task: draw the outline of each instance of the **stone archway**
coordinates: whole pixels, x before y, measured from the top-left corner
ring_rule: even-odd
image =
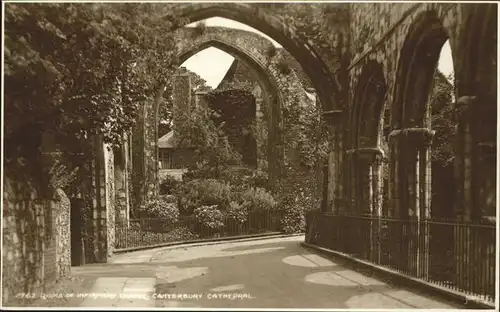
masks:
[[[400,218],[415,217],[419,219],[426,219],[430,217],[431,182],[430,177],[430,148],[434,132],[430,128],[430,112],[429,101],[441,48],[449,37],[438,15],[433,11],[424,11],[418,15],[410,28],[400,53],[400,58],[396,74],[396,80],[391,111],[391,131],[389,135],[390,173],[391,177],[389,182],[392,202],[390,214]]]
[[[351,212],[368,215],[381,215],[382,201],[382,180],[381,171],[382,161],[385,156],[380,146],[380,132],[383,109],[387,91],[387,87],[382,65],[370,59],[363,67],[359,77],[353,100],[353,106],[350,119],[350,143],[351,149],[347,152],[349,164],[348,168],[350,179],[349,193]]]
[[[282,45],[284,49],[290,53],[301,65],[305,72],[310,78],[313,85],[317,93],[322,106],[325,111],[332,110],[341,106],[341,100],[339,86],[333,77],[331,71],[325,63],[315,47],[305,38],[300,36],[292,26],[285,24],[272,8],[258,4],[240,3],[198,3],[194,4],[181,4],[173,5],[169,15],[184,20],[175,26],[179,28],[190,23],[213,17],[221,17],[233,20],[242,23],[260,31],[272,38]]]
[[[435,74],[441,50],[445,42],[449,39],[453,48],[455,40],[448,33],[436,11],[432,10],[425,10],[417,15],[410,27],[400,52],[400,57],[397,69],[391,113],[391,132],[389,136],[390,169],[389,188],[391,204],[389,215],[410,222],[412,228],[411,233],[406,233],[403,228],[397,230],[396,235],[403,237],[401,243],[393,252],[399,255],[409,255],[406,259],[400,256],[399,266],[418,276],[428,278],[431,273],[430,266],[431,248],[434,254],[443,250],[436,250],[437,245],[431,242],[431,235],[437,235],[424,222],[431,218],[431,150],[432,140],[435,132],[431,128],[431,116],[430,97],[432,92]],[[411,260],[412,256],[419,258],[416,262]]]
[[[303,89],[302,82],[294,69],[285,74],[280,70],[279,61],[284,58],[289,58],[287,51],[280,49],[275,57],[265,54],[271,45],[270,41],[254,33],[240,30],[218,27],[207,27],[205,33],[196,35],[194,28],[185,28],[176,29],[175,38],[178,59],[180,64],[196,53],[209,47],[215,47],[228,53],[246,62],[253,71],[255,76],[264,91],[264,104],[269,108],[268,131],[268,147],[269,175],[271,184],[277,182],[283,174],[285,157],[283,134],[282,108],[293,100],[292,94],[299,94],[299,101],[309,101],[305,92],[290,92],[296,89]],[[158,175],[157,121],[158,117],[160,100],[156,99],[153,105],[145,105],[140,116],[138,130],[132,138],[133,145],[141,150],[133,161],[134,173],[136,177],[134,184],[136,206],[157,193]]]
[[[269,175],[272,183],[280,178],[284,161],[283,143],[283,136],[281,128],[282,120],[281,112],[286,100],[287,96],[280,91],[286,89],[282,82],[284,78],[275,69],[271,62],[263,63],[267,60],[262,59],[263,54],[246,49],[244,45],[238,45],[228,40],[223,40],[221,35],[217,37],[210,36],[203,41],[196,40],[188,45],[180,45],[179,58],[179,63],[183,62],[193,55],[209,47],[215,47],[245,62],[252,71],[254,75],[257,79],[263,91],[263,104],[267,106],[269,114],[266,121],[268,128],[268,147]],[[186,41],[177,41],[181,43]]]

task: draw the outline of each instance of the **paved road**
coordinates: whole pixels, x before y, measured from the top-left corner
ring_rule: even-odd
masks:
[[[456,308],[442,301],[407,290],[391,286],[381,281],[359,273],[345,267],[300,246],[303,236],[231,243],[174,249],[166,248],[128,253],[115,256],[110,263],[73,268],[73,274],[92,281],[93,285],[89,292],[93,297],[81,298],[77,304],[81,307],[140,307],[159,308],[163,307],[180,308],[380,308],[384,309],[397,308]]]

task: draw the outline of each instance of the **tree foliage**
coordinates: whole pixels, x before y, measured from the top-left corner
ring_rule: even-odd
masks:
[[[230,144],[227,136],[223,129],[224,123],[217,124],[213,121],[220,116],[213,110],[204,106],[198,106],[190,114],[189,118],[183,118],[184,122],[174,125],[175,137],[176,143],[178,147],[189,148],[193,150],[197,160],[196,164],[191,164],[189,168],[194,176],[209,178],[207,177],[219,178],[224,171],[232,165],[239,165],[241,162],[241,155],[234,150]]]
[[[434,87],[430,101],[432,111],[431,120],[432,129],[436,131],[433,141],[432,151],[431,153],[432,161],[438,163],[442,166],[446,166],[452,163],[454,156],[454,139],[456,132],[456,122],[454,119],[454,107],[453,103],[454,85],[452,77],[447,77],[437,70],[434,80]]]
[[[251,92],[241,89],[235,89],[225,88],[220,90],[218,89],[208,93],[206,99],[210,107],[216,113],[213,119],[217,126],[222,126],[222,129],[227,136],[230,143],[233,149],[242,155],[242,159],[244,163],[251,166],[255,166],[257,154],[255,139],[251,128],[254,123],[256,115],[255,99]]]
[[[298,164],[310,168],[315,166],[318,162],[321,163],[326,159],[328,146],[327,143],[327,129],[325,124],[320,115],[320,109],[313,103],[303,103],[298,96],[292,96],[291,101],[283,109],[284,127],[285,145],[298,153]]]
[[[143,104],[154,97],[172,71],[172,65],[175,61],[174,41],[165,28],[171,27],[177,20],[157,4],[118,3],[114,4],[92,3],[10,3],[5,6],[5,60],[4,64],[5,98],[5,161],[8,168],[19,168],[23,171],[30,171],[26,166],[41,167],[39,161],[43,134],[49,134],[66,156],[78,153],[86,155],[92,150],[89,139],[95,135],[102,135],[106,143],[118,144],[124,132],[132,127]]]

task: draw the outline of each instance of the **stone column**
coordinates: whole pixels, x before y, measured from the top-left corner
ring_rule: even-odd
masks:
[[[485,96],[461,96],[455,105],[457,121],[455,172],[457,184],[457,193],[455,205],[455,213],[458,220],[465,223],[483,221],[495,223],[496,197],[496,99]],[[465,289],[469,289],[473,280],[478,273],[476,269],[485,266],[494,266],[495,242],[494,238],[485,231],[481,240],[475,243],[475,255],[471,253],[473,238],[478,233],[472,233],[470,226],[455,227],[455,240],[454,244],[456,284]],[[494,282],[494,276],[488,276]]]
[[[428,273],[429,233],[426,221],[430,216],[430,196],[431,192],[430,163],[430,147],[434,133],[434,131],[424,128],[407,128],[405,129],[392,131],[389,137],[390,155],[390,196],[391,204],[389,215],[402,220],[400,232],[402,240],[401,249],[395,253],[399,259],[401,268],[407,268],[415,275],[425,277]]]
[[[456,159],[455,163],[457,183],[457,199],[455,210],[458,219],[466,222],[480,219],[484,216],[495,215],[496,205],[495,195],[496,191],[495,183],[490,183],[496,180],[496,101],[485,98],[481,99],[475,96],[462,96],[455,105],[456,114],[458,121],[456,141]]]
[[[357,174],[354,182],[356,191],[355,194],[355,200],[357,209],[356,213],[360,215],[369,216],[367,223],[362,231],[368,230],[369,234],[369,240],[362,242],[365,244],[363,249],[364,257],[368,260],[378,262],[380,257],[380,249],[378,236],[380,236],[380,223],[377,217],[381,217],[382,192],[381,185],[381,167],[383,156],[383,151],[377,148],[362,148],[354,150],[351,154],[356,164]]]
[[[382,191],[381,188],[381,166],[383,157],[383,151],[377,148],[361,148],[353,151],[357,165],[359,179],[356,182],[358,191],[356,195],[357,201],[358,213],[362,215],[381,216]]]
[[[113,253],[115,244],[115,220],[116,222],[115,213],[115,180],[114,167],[115,169],[114,160],[113,149],[108,144],[104,144],[103,150],[104,152],[104,160],[105,194],[106,202],[105,200],[106,222],[106,231],[105,235],[107,242],[106,247],[107,245],[106,252],[107,258],[111,257]]]
[[[265,146],[263,146],[263,139],[266,134],[265,127],[267,126],[267,122],[264,118],[264,115],[262,110],[263,104],[264,106],[262,97],[255,96],[256,113],[255,126],[256,133],[255,133],[257,144],[257,165],[258,169],[264,169],[264,160],[267,161],[268,159],[267,153],[263,155],[263,151],[265,150]]]
[[[117,154],[115,156],[115,171],[114,169],[115,177],[115,197],[116,220],[117,224],[124,225],[128,225],[130,208],[129,195],[129,179],[128,175],[129,159],[129,154],[128,137],[126,133],[124,133],[121,147],[117,150]]]
[[[178,128],[189,119],[191,112],[191,78],[188,73],[174,76],[173,91],[173,123],[174,131]],[[174,134],[174,139],[180,136]],[[183,134],[184,136],[189,134]]]
[[[93,136],[94,155],[95,155],[91,165],[92,169],[91,198],[93,199],[92,204],[92,227],[91,236],[92,240],[91,245],[92,262],[101,263],[107,262],[108,254],[108,217],[107,204],[106,169],[107,161],[104,149],[105,147],[101,136]]]
[[[419,219],[422,219],[430,216],[430,164],[429,153],[434,131],[424,128],[409,128],[402,130],[393,130],[389,136],[390,160],[390,182],[391,204],[390,215],[399,218],[415,217]]]
[[[328,187],[326,211],[328,212],[337,213],[345,211],[345,205],[347,204],[343,196],[342,177],[342,172],[344,169],[342,165],[343,161],[343,135],[342,122],[343,112],[340,110],[335,110],[333,111],[328,111],[323,113],[323,117],[328,125],[329,131],[329,144],[328,167],[329,170],[328,175]]]
[[[204,96],[206,96],[208,92],[206,91],[196,91],[195,94],[195,108],[202,106],[206,108],[207,108],[207,103],[205,99],[204,100]]]
[[[173,117],[173,132],[174,130],[173,140],[175,147],[173,154],[174,162],[177,164],[181,164],[181,167],[186,167],[191,160],[191,154],[185,150],[192,147],[191,138],[191,134],[187,132],[189,130],[182,126],[191,118],[192,104],[192,91],[191,78],[189,74],[174,75],[173,90]],[[196,96],[195,103],[199,104],[204,102],[200,97]]]

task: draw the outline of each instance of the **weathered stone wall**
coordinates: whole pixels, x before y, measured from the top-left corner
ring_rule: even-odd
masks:
[[[464,7],[458,4],[428,3],[395,3],[386,4],[380,3],[360,3],[351,5],[350,41],[350,48],[352,52],[352,58],[348,68],[350,75],[350,98],[353,98],[357,80],[365,64],[370,60],[374,60],[382,65],[389,90],[387,96],[386,107],[391,107],[392,103],[397,70],[401,49],[409,31],[410,27],[421,14],[428,11],[434,11],[441,20],[443,26],[448,34],[452,51],[456,50],[458,46],[457,39],[460,28],[460,18],[463,14]],[[456,52],[454,58],[455,71],[459,73],[460,61],[456,59]]]
[[[62,190],[58,189],[56,192],[56,200],[51,202],[54,209],[54,222],[55,226],[54,230],[55,234],[56,262],[56,279],[67,276],[70,272],[71,262],[71,243],[70,212],[71,214],[70,200]]]
[[[178,4],[172,6],[171,15],[184,18],[186,24],[203,19],[216,16],[232,19],[252,27],[270,36],[280,43],[302,66],[311,79],[312,83],[318,94],[325,109],[333,109],[338,106],[342,106],[345,100],[339,91],[341,86],[342,75],[336,71],[342,61],[337,59],[337,54],[333,53],[331,47],[342,48],[345,36],[332,34],[332,30],[346,32],[348,13],[346,4],[330,4],[326,5],[302,4],[307,10],[297,5],[282,4],[244,3],[198,3],[196,4]],[[308,35],[299,30],[304,24],[309,31]],[[327,14],[330,18],[322,19],[323,14]],[[332,38],[325,39],[325,35]],[[185,24],[181,23],[179,27]]]
[[[130,194],[129,190],[130,174],[128,169],[130,165],[129,154],[129,148],[128,135],[124,134],[122,144],[114,153],[114,164],[115,186],[115,220],[117,223],[128,222],[130,215]]]
[[[27,298],[19,297],[23,294],[33,294],[42,292],[49,286],[69,273],[71,264],[70,253],[70,207],[69,200],[62,190],[57,190],[52,199],[42,199],[34,192],[26,192],[23,184],[17,184],[7,177],[4,177],[3,210],[3,237],[2,260],[3,271],[2,282],[2,295],[4,305],[15,305],[28,302]]]
[[[107,254],[109,258],[113,254],[115,238],[115,184],[114,163],[114,159],[113,150],[106,144],[104,145],[105,177],[106,215],[106,226],[107,250]]]
[[[438,33],[428,35],[415,33],[421,29],[436,32],[436,28],[442,27],[444,35],[448,37],[452,51],[457,94],[457,99],[462,95],[478,95],[483,98],[475,115],[484,121],[482,125],[474,131],[491,134],[482,135],[476,134],[475,144],[496,141],[493,124],[497,121],[484,122],[487,115],[495,117],[495,113],[484,113],[488,111],[492,112],[496,109],[494,104],[496,97],[496,88],[492,87],[496,81],[495,70],[496,62],[490,62],[490,55],[496,54],[490,48],[478,49],[473,46],[482,46],[481,42],[485,42],[485,46],[493,46],[489,42],[496,41],[496,25],[492,19],[496,17],[495,8],[482,4],[458,4],[430,3],[402,4],[361,3],[351,4],[350,47],[353,56],[348,68],[350,79],[350,95],[349,116],[357,103],[355,103],[357,86],[363,70],[368,64],[374,62],[380,65],[388,88],[381,114],[383,119],[378,129],[372,128],[372,132],[378,133],[382,150],[387,150],[387,135],[392,130],[403,129],[410,118],[417,117],[418,111],[410,106],[411,99],[403,100],[406,90],[403,85],[410,80],[404,75],[414,75],[418,73],[409,74],[409,64],[415,50],[408,50],[407,46],[416,45],[419,36],[438,36]],[[457,165],[464,168],[462,158],[465,152],[461,147],[465,144],[463,140],[457,146]],[[476,180],[473,187],[459,193],[479,192],[479,188],[489,188]],[[398,173],[393,171],[391,186],[399,185]],[[395,188],[391,197],[398,198],[402,196]],[[419,88],[419,82],[415,80],[413,88]],[[384,135],[383,130],[384,123],[389,128]],[[462,181],[466,177],[462,174],[456,178]],[[354,122],[347,127],[356,127],[358,123]],[[402,105],[407,105],[404,116]],[[482,53],[483,58],[477,58],[478,53]],[[473,44],[472,37],[478,38]],[[373,118],[373,116],[365,116],[361,118]],[[470,203],[465,205],[482,206]],[[475,168],[479,168],[480,164],[476,163]],[[424,129],[428,122],[424,120]],[[488,170],[483,168],[486,175]],[[472,153],[481,153],[477,150]],[[431,75],[427,79],[432,79]]]
[[[194,54],[210,46],[216,47],[230,54],[248,64],[248,68],[254,70],[253,76],[256,77],[263,90],[264,102],[267,106],[268,127],[273,130],[268,131],[268,157],[271,182],[283,175],[285,159],[285,143],[283,139],[284,127],[282,117],[283,108],[296,101],[307,103],[311,102],[304,92],[304,86],[299,76],[303,74],[295,62],[291,62],[289,53],[283,49],[275,49],[268,39],[251,32],[221,27],[206,27],[203,33],[199,33],[196,29],[190,28],[179,29],[176,33],[176,40],[181,62]]]

